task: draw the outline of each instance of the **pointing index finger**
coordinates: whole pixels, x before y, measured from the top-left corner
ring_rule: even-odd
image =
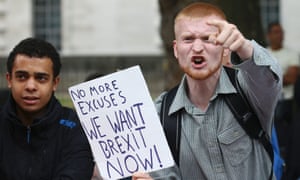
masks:
[[[222,30],[223,30],[226,24],[226,22],[227,21],[214,19],[212,20],[207,21],[207,24],[210,25],[217,27],[220,33]]]

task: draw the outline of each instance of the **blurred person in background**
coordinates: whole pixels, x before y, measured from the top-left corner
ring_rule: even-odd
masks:
[[[283,75],[283,86],[281,98],[279,100],[275,112],[275,119],[274,121],[277,132],[281,154],[284,159],[286,159],[287,153],[287,149],[288,141],[290,130],[290,125],[293,117],[294,111],[293,112],[294,106],[294,86],[299,74],[299,55],[295,52],[285,47],[284,46],[284,30],[279,22],[273,22],[268,25],[267,34],[267,38],[269,46],[267,48],[274,57],[276,58],[282,69]]]

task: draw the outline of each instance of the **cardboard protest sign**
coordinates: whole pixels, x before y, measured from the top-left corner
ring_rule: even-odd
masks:
[[[70,87],[69,92],[83,128],[91,146],[95,159],[101,175],[105,179],[116,179],[129,176],[133,173],[139,171],[148,172],[172,166],[174,162],[162,129],[158,115],[147,87],[139,66],[135,66],[121,71]]]

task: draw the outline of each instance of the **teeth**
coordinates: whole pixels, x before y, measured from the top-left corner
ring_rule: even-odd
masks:
[[[195,59],[194,58],[194,62],[198,64],[201,63],[202,63],[203,59],[199,58]]]

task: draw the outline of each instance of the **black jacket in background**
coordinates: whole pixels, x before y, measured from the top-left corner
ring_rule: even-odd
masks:
[[[33,124],[29,127],[25,127],[20,121],[16,115],[15,108],[15,103],[10,96],[7,103],[4,105],[0,114],[0,180],[47,180],[66,179],[79,180],[90,180],[92,175],[94,165],[91,150],[87,139],[82,129],[76,114],[73,110],[61,106],[61,105],[53,95],[48,105],[47,111],[42,117],[35,119]]]

